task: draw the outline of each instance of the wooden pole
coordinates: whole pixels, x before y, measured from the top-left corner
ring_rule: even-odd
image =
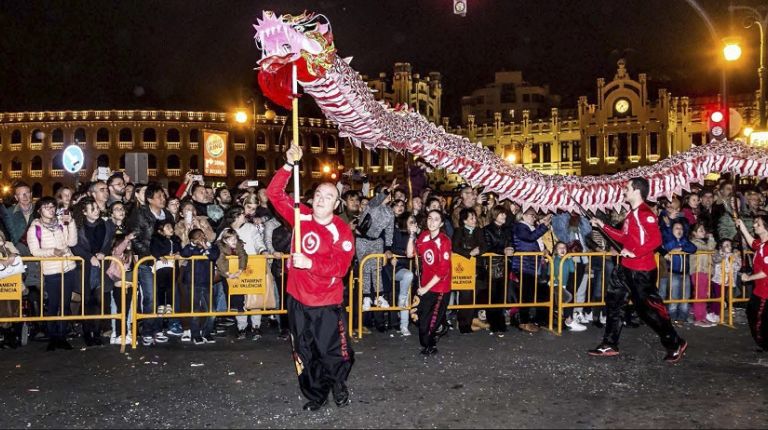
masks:
[[[299,160],[292,160],[294,164],[293,168],[294,190],[294,244],[295,252],[301,253],[301,239],[300,216],[300,192],[299,185],[300,181]],[[298,95],[297,72],[297,67],[294,63],[292,66],[292,91],[293,95],[292,104],[292,110],[293,144],[300,146],[299,137]]]

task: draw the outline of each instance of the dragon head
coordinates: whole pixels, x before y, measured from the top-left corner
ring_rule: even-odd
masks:
[[[260,71],[258,77],[259,83],[265,95],[277,103],[288,108],[292,99],[290,82],[291,78],[291,67],[294,63],[297,67],[297,79],[302,82],[311,82],[324,76],[327,69],[331,67],[336,54],[330,24],[325,16],[306,12],[298,16],[286,15],[278,16],[270,11],[264,11],[262,17],[253,26],[256,31],[255,39],[257,47],[262,51],[262,57],[258,62]]]

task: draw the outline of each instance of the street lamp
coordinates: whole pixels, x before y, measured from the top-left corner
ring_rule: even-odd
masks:
[[[246,123],[248,119],[248,115],[244,110],[240,109],[240,110],[236,111],[234,118],[237,123],[242,124]]]
[[[750,29],[753,24],[757,24],[760,34],[760,53],[758,73],[759,79],[759,97],[758,101],[759,119],[759,126],[760,130],[766,130],[766,90],[768,86],[765,63],[765,46],[766,38],[765,31],[768,26],[768,12],[762,14],[755,8],[747,6],[736,6],[732,5],[728,7],[730,12],[737,11],[743,11],[747,12],[746,17],[745,27]]]
[[[738,40],[734,38],[728,38],[723,40],[724,44],[723,53],[725,59],[730,62],[737,61],[741,57],[742,51],[741,47]]]

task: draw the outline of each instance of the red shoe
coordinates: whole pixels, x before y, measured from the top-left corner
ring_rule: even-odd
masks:
[[[610,346],[606,344],[600,344],[594,349],[588,351],[587,353],[592,356],[605,357],[609,357],[618,356],[619,352],[617,348]]]
[[[668,363],[673,364],[678,363],[683,357],[687,349],[688,344],[687,341],[681,339],[681,343],[676,349],[668,351],[667,355],[663,359]]]

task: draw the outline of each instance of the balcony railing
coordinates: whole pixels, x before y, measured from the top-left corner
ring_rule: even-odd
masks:
[[[111,149],[110,148],[110,141],[100,142],[97,141],[95,147],[96,145],[96,149],[105,150]]]
[[[262,143],[264,144],[257,144],[256,147],[257,151],[266,151],[268,146],[266,143]]]
[[[198,150],[199,148],[199,142],[189,142],[189,149],[194,150]]]
[[[322,174],[322,172],[312,171],[311,173],[311,177],[314,179],[318,179],[321,178]]]
[[[166,169],[166,172],[169,177],[177,177],[181,176],[181,169]]]
[[[43,149],[43,145],[42,142],[31,142],[29,146],[30,150],[41,150]]]
[[[318,146],[311,146],[310,149],[312,154],[319,154],[322,150],[322,148]]]
[[[267,175],[267,170],[257,170],[256,175],[257,173],[257,177],[266,177]]]
[[[11,143],[10,146],[10,150],[13,151],[21,151],[22,149],[22,144],[20,143]]]
[[[176,150],[181,149],[181,142],[166,142],[166,147],[167,149]]]
[[[22,171],[11,171],[10,174],[10,178],[14,179],[21,178],[22,174]]]
[[[234,149],[237,151],[245,151],[247,148],[247,143],[234,143]]]
[[[369,169],[371,172],[372,173],[379,173],[381,169],[381,166],[370,166]]]
[[[118,149],[133,149],[133,145],[134,146],[132,141],[121,141],[119,142],[118,143]]]
[[[150,142],[144,141],[146,142],[142,142],[142,147],[145,149],[149,149],[156,150],[158,146],[156,141],[152,142]]]
[[[640,156],[638,155],[630,155],[628,158],[631,163],[636,163],[640,161]]]
[[[148,169],[148,176],[152,177],[156,177],[157,175],[157,169],[155,168],[153,169]]]
[[[63,142],[51,142],[51,149],[63,149]]]
[[[35,178],[41,178],[43,175],[43,171],[41,170],[30,170],[30,177]]]
[[[337,148],[335,147],[327,147],[326,150],[327,154],[331,155],[335,155],[337,152]]]
[[[63,177],[64,171],[63,169],[51,169],[50,172],[50,177]]]
[[[235,169],[234,172],[235,176],[240,177],[248,176],[247,175],[247,170],[245,169]]]
[[[591,157],[587,158],[587,163],[591,165],[597,165],[599,162],[599,158],[597,157]]]

